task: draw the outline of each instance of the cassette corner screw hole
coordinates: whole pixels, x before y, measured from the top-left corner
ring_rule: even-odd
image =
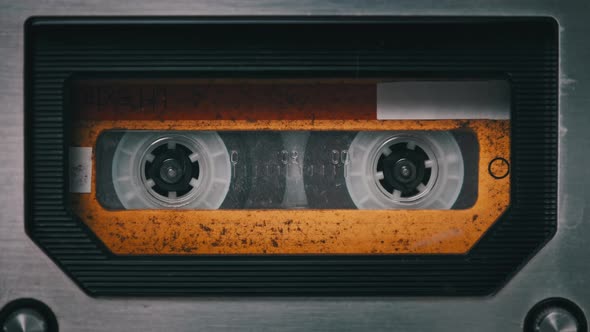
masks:
[[[58,332],[58,327],[57,320],[55,315],[49,307],[43,303],[34,299],[17,299],[5,305],[0,311],[0,331],[5,332]]]
[[[523,332],[587,332],[587,321],[584,313],[577,304],[564,298],[549,298],[538,303],[530,309],[525,318],[523,326]]]

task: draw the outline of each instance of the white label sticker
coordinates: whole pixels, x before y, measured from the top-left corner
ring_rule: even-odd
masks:
[[[91,193],[92,168],[92,147],[70,147],[69,154],[69,172],[70,192],[75,193]]]
[[[377,120],[427,120],[450,119],[485,119],[508,120],[510,116],[510,86],[508,82],[503,80],[471,81],[465,80],[461,81],[404,81],[380,83],[377,88]]]

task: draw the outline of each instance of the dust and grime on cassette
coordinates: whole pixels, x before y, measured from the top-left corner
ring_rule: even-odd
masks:
[[[88,79],[73,80],[70,85],[75,122],[71,143],[73,147],[91,149],[91,166],[86,169],[90,187],[86,192],[72,190],[72,209],[115,254],[227,254],[466,253],[508,207],[510,199],[510,99],[508,83],[500,80],[418,81],[387,79],[264,79],[254,80],[222,79]]]

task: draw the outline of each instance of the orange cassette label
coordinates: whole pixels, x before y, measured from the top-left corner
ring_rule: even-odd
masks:
[[[164,78],[71,79],[72,145],[70,152],[70,188],[73,211],[115,255],[302,254],[465,254],[510,205],[510,131],[508,83],[501,81],[411,81],[352,79],[175,79]]]

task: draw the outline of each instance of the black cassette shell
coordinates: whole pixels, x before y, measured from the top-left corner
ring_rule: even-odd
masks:
[[[26,180],[25,213],[27,234],[85,291],[93,296],[158,296],[271,294],[308,295],[476,296],[490,294],[499,289],[555,233],[557,221],[558,24],[551,18],[408,18],[382,17],[200,18],[152,18],[35,18],[27,21],[25,47]],[[511,186],[511,207],[466,255],[316,255],[270,256],[266,255],[161,257],[157,256],[118,256],[111,253],[68,208],[67,189],[68,128],[75,110],[68,108],[68,81],[73,75],[120,76],[127,77],[152,75],[216,77],[342,77],[447,78],[500,77],[509,79],[512,87]],[[57,96],[51,103],[46,103],[46,96]],[[184,271],[182,277],[172,271]]]

